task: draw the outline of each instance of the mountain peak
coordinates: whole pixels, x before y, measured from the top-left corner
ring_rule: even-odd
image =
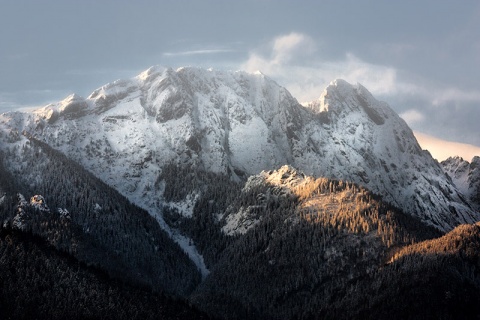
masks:
[[[469,199],[474,208],[480,211],[480,157],[476,156],[469,162],[458,156],[451,157],[441,162],[443,169],[453,181],[458,189]]]
[[[325,90],[326,92],[330,92],[335,91],[340,93],[341,94],[347,94],[356,88],[351,84],[345,80],[340,78],[334,79],[336,80],[331,81],[329,85],[327,86]]]
[[[360,83],[352,84],[343,79],[336,79],[331,82],[325,89],[321,95],[320,99],[324,98],[323,99],[331,97],[336,97],[342,100],[347,98],[351,96],[359,95],[369,100],[373,97],[369,91],[362,85]]]
[[[77,102],[81,100],[83,101],[85,99],[79,95],[75,93],[74,93],[68,96],[63,100],[62,101],[63,104],[69,104],[73,102]]]
[[[152,75],[156,75],[164,73],[168,68],[158,65],[155,65],[140,73],[136,78],[137,79],[142,81],[146,81],[148,79],[152,77]]]
[[[318,114],[325,112],[327,119],[332,120],[332,118],[342,118],[352,116],[357,117],[363,114],[367,120],[371,121],[377,125],[383,125],[390,114],[396,114],[386,104],[375,99],[371,93],[366,88],[360,84],[353,85],[342,79],[336,79],[330,83],[321,95],[319,99],[306,105],[307,108]]]

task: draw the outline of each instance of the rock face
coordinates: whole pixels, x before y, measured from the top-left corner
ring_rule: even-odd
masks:
[[[480,210],[480,157],[475,156],[470,163],[462,158],[457,156],[458,157],[451,157],[441,162],[441,164],[444,170],[451,178],[457,187],[467,198],[477,211]]]
[[[409,127],[386,103],[378,101],[361,85],[352,85],[342,80],[333,81],[317,100],[306,106],[300,105],[287,90],[262,74],[250,74],[243,72],[225,72],[193,68],[172,69],[154,66],[133,79],[116,81],[96,90],[86,99],[74,95],[56,104],[52,104],[34,112],[5,114],[0,118],[1,126],[6,132],[25,131],[64,153],[81,164],[136,203],[154,214],[161,212],[162,196],[165,186],[160,177],[166,163],[228,175],[237,180],[246,180],[249,176],[287,164],[311,175],[351,181],[367,187],[386,201],[437,228],[446,231],[461,223],[478,221],[479,216],[464,199],[460,192],[429,153],[421,150]]]

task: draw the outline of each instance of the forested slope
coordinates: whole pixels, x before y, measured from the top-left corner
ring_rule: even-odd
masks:
[[[399,259],[398,255],[409,248],[420,247],[441,236],[440,232],[397,208],[385,204],[380,197],[357,185],[348,182],[307,176],[291,167],[286,166],[250,178],[243,186],[210,174],[170,167],[165,173],[167,199],[173,201],[199,190],[192,216],[186,216],[174,206],[164,209],[167,221],[189,235],[198,244],[210,243],[210,246],[199,245],[212,272],[192,294],[191,300],[202,309],[221,318],[236,319],[340,319],[363,318],[370,319],[437,318],[456,319],[459,315],[455,312],[464,309],[467,316],[480,314],[475,302],[479,299],[478,260],[465,257],[464,248],[459,247],[456,255],[446,257],[438,250],[426,256],[421,254]],[[445,237],[460,239],[475,246],[476,239],[453,233]],[[203,183],[210,187],[190,187]]]
[[[0,169],[0,191],[5,192],[0,213],[1,220],[6,226],[10,226],[39,235],[60,250],[68,252],[81,261],[102,268],[112,275],[130,282],[147,286],[156,291],[185,295],[194,289],[200,280],[200,273],[188,257],[169,237],[160,227],[155,219],[145,211],[132,204],[125,198],[81,167],[47,145],[31,138],[20,147],[16,146],[3,153]],[[28,200],[35,195],[42,195],[45,201],[43,205],[32,205]]]
[[[480,227],[478,222],[472,225],[461,225],[442,237],[417,243],[403,248],[393,255],[384,267],[379,269],[373,278],[364,279],[346,290],[344,295],[329,308],[328,312],[310,314],[317,319],[333,318],[408,319],[478,319],[480,315]]]
[[[68,254],[60,252],[42,239],[29,233],[0,227],[0,318],[5,320],[12,319],[116,319],[207,319],[209,318],[184,302],[153,292],[149,289],[132,286],[111,278],[104,272],[93,267],[89,267],[73,258]]]

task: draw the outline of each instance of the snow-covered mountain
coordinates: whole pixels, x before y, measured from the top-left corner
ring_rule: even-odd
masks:
[[[457,187],[471,202],[476,209],[480,211],[480,157],[475,156],[470,163],[462,158],[460,157],[451,157],[441,162],[441,164],[445,172],[450,176]]]
[[[17,132],[23,132],[47,143],[83,165],[97,176],[117,189],[135,203],[147,209],[161,221],[162,195],[166,184],[161,180],[163,168],[169,164],[228,175],[238,181],[243,181],[252,175],[288,164],[310,175],[347,180],[365,186],[388,202],[440,229],[446,231],[461,223],[478,221],[480,217],[464,199],[459,191],[428,152],[422,151],[408,126],[386,103],[378,101],[361,85],[352,85],[342,80],[335,80],[327,87],[318,100],[302,107],[285,89],[261,73],[225,72],[187,67],[174,70],[169,68],[153,67],[132,79],[115,81],[96,90],[86,99],[73,95],[60,102],[48,105],[32,113],[9,113],[0,116],[1,127],[7,140],[16,141]]]

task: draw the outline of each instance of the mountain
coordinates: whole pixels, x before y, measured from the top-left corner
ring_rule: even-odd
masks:
[[[182,297],[209,315],[222,319],[401,318],[457,318],[461,309],[469,317],[480,314],[477,305],[478,297],[478,226],[470,224],[480,220],[474,197],[428,153],[421,150],[409,127],[387,104],[376,100],[364,87],[335,79],[315,101],[301,106],[287,90],[259,72],[254,74],[187,68],[176,69],[154,67],[129,80],[119,80],[98,89],[85,99],[76,94],[32,112],[0,114],[0,232],[8,243],[13,234],[20,246],[31,237],[43,246],[109,275],[106,284],[140,287],[159,295],[166,293]],[[476,167],[469,164],[460,176],[475,185]],[[14,280],[0,277],[0,281],[10,287],[18,286]],[[452,161],[451,172],[465,166],[459,161]],[[44,273],[25,260],[33,275]],[[148,309],[152,300],[140,300]],[[48,293],[53,296],[60,294],[57,289]],[[24,301],[30,302],[28,295],[22,295]],[[128,317],[130,307],[121,315]]]
[[[178,207],[165,208],[164,215],[167,220],[192,238],[204,255],[210,273],[191,295],[190,300],[201,309],[221,319],[341,319],[364,318],[368,319],[443,318],[450,319],[475,317],[480,311],[476,302],[479,298],[479,278],[475,271],[478,267],[479,226],[462,225],[439,239],[442,233],[399,209],[382,202],[381,197],[354,183],[309,176],[289,166],[283,166],[277,170],[265,171],[250,177],[240,188],[208,173],[198,173],[187,176],[185,185],[180,184],[167,191],[168,197],[182,196],[182,192],[190,193],[186,185],[206,181],[217,185],[199,195],[191,217],[185,216]],[[173,176],[184,176],[184,171],[171,169]],[[225,204],[211,199],[226,199]]]
[[[58,103],[49,105],[32,113],[3,114],[1,121],[6,132],[24,131],[64,153],[155,216],[166,229],[161,217],[162,195],[165,187],[160,178],[165,165],[170,163],[227,175],[239,180],[246,180],[250,175],[289,164],[307,174],[351,181],[367,187],[374,192],[383,196],[384,200],[404,210],[441,230],[450,230],[458,224],[475,222],[479,216],[463,199],[456,187],[444,174],[441,167],[426,151],[422,151],[406,123],[385,103],[377,101],[362,85],[353,86],[342,80],[333,81],[317,100],[304,107],[293,98],[288,91],[261,73],[226,72],[192,68],[171,69],[154,66],[133,79],[116,81],[96,90],[86,99],[73,95]]]
[[[439,231],[384,203],[369,191],[352,183],[324,178],[314,178],[288,166],[283,166],[279,170],[265,171],[249,178],[221,216],[217,217],[217,223],[223,234],[229,235],[228,246],[217,256],[208,276],[192,294],[192,301],[209,313],[221,318],[236,319],[253,319],[310,318],[314,316],[321,318],[351,318],[337,313],[335,302],[365,278],[373,282],[388,258],[398,247],[438,236]],[[177,217],[180,227],[196,241],[200,240],[187,218]],[[197,216],[207,208],[199,207]],[[209,237],[212,242],[221,237]],[[346,306],[343,311],[353,312]]]
[[[462,158],[460,157],[451,157],[441,162],[441,164],[444,170],[451,178],[457,187],[469,200],[477,210],[480,210],[480,157],[475,156],[470,163]]]

